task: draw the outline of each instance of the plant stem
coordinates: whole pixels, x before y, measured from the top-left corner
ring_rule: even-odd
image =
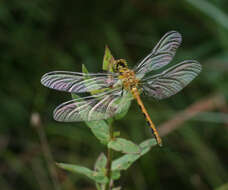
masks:
[[[109,182],[106,184],[105,189],[106,190],[110,190],[111,188],[111,184],[110,186],[111,182],[111,174],[112,158],[112,149],[108,148],[107,148],[107,158],[106,173],[107,178],[108,176]],[[110,128],[109,132],[110,134],[110,138],[113,139],[113,128],[111,124],[110,123]]]
[[[32,124],[35,128],[36,129],[39,136],[42,149],[44,156],[48,165],[48,167],[50,174],[54,187],[55,190],[60,190],[60,184],[58,180],[58,174],[56,170],[56,166],[55,166],[51,151],[50,150],[46,135],[44,131],[43,125],[42,125],[40,117],[38,113],[33,113],[31,117],[31,122]]]

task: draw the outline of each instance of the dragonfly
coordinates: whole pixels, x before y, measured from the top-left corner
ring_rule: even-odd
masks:
[[[127,105],[134,99],[136,100],[156,140],[158,145],[162,146],[162,141],[154,124],[141,99],[142,94],[152,97],[159,100],[167,98],[177,93],[192,81],[201,71],[201,64],[195,60],[186,60],[165,69],[162,68],[169,64],[175,55],[177,48],[181,45],[182,37],[180,33],[176,31],[170,31],[163,36],[149,54],[132,69],[128,68],[127,60],[123,59],[115,60],[112,66],[114,72],[92,73],[87,73],[63,71],[55,71],[47,73],[41,77],[41,83],[45,86],[49,88],[74,94],[81,93],[90,93],[90,95],[88,96],[76,98],[61,104],[54,110],[53,115],[54,119],[58,121],[65,122],[90,121],[103,120],[108,119],[122,112]],[[152,73],[158,70],[156,74]]]

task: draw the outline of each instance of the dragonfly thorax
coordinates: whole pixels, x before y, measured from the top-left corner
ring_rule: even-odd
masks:
[[[137,87],[139,81],[135,76],[135,72],[132,70],[131,70],[128,68],[126,60],[122,59],[117,59],[119,60],[116,60],[114,64],[114,68],[115,72],[119,73],[119,78],[122,82],[123,83],[123,87],[127,90],[131,90],[132,88]]]
[[[120,73],[119,78],[122,80],[124,88],[127,90],[132,90],[132,89],[137,87],[138,85],[139,80],[135,77],[135,72],[127,68],[122,72]]]

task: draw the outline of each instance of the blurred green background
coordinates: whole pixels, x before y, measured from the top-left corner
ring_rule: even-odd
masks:
[[[77,175],[57,169],[59,183],[54,186],[49,169],[49,165],[46,159],[51,156],[44,154],[40,141],[45,141],[44,133],[46,134],[49,148],[55,161],[79,164],[92,168],[96,158],[105,148],[93,135],[84,123],[57,123],[52,118],[52,112],[57,105],[70,99],[70,94],[54,91],[43,87],[40,83],[40,78],[44,73],[55,70],[81,71],[81,65],[85,64],[90,72],[97,72],[101,71],[104,48],[107,43],[116,58],[126,58],[132,67],[142,58],[147,55],[159,39],[167,32],[171,30],[177,30],[183,35],[183,41],[172,64],[185,59],[195,59],[201,62],[203,66],[203,72],[191,84],[178,94],[166,100],[158,101],[151,98],[142,98],[154,122],[158,126],[177,116],[176,114],[187,108],[192,104],[214,95],[219,94],[222,99],[220,106],[213,104],[211,108],[183,123],[177,130],[173,130],[167,135],[163,137],[164,148],[155,147],[138,161],[127,171],[123,172],[123,176],[119,182],[125,190],[178,189],[200,189],[204,190],[215,189],[228,189],[224,186],[228,181],[228,108],[226,104],[228,97],[228,0],[133,0],[129,1],[113,0],[88,1],[22,0],[1,0],[0,5],[0,83],[0,188],[6,190],[40,190],[60,189],[73,190],[94,190],[94,184],[89,180]],[[121,135],[138,143],[150,137],[144,118],[134,101],[125,118],[115,123],[115,127],[121,131]],[[38,112],[42,121],[42,127],[38,130],[30,125],[30,117],[33,112]]]

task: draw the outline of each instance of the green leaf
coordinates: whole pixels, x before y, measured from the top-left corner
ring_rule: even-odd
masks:
[[[85,65],[83,63],[82,66],[82,72],[86,74],[88,74],[89,73]],[[101,91],[102,93],[102,90],[92,90],[94,91],[90,91],[91,95],[98,93]],[[86,85],[86,79],[90,79],[92,77],[86,77],[84,82],[86,87],[87,83]],[[97,83],[96,85],[98,85]]]
[[[119,137],[120,135],[120,131],[114,131],[113,133],[113,137]]]
[[[113,65],[115,61],[114,57],[113,57],[109,48],[108,47],[107,45],[105,48],[105,52],[103,60],[103,70],[111,72],[113,72]]]
[[[135,154],[127,154],[117,159],[112,162],[112,168],[113,172],[115,170],[125,170],[129,168],[133,162],[137,160],[140,156],[139,156]]]
[[[111,175],[111,179],[114,180],[116,180],[120,178],[121,176],[120,171],[116,170],[112,171]]]
[[[131,101],[126,101],[125,105],[121,112],[115,115],[114,119],[117,120],[122,119],[127,113],[130,107],[131,103]],[[129,94],[125,97],[126,99],[130,98],[131,99],[132,98],[132,94],[131,93],[127,93]]]
[[[97,159],[95,163],[95,166],[94,167],[95,171],[102,171],[103,170],[104,172],[107,163],[107,159],[104,153],[101,153]]]
[[[91,180],[92,178],[95,182],[99,183],[104,184],[108,183],[109,180],[108,179],[103,173],[98,172],[94,172],[92,177]]]
[[[90,128],[94,135],[99,139],[102,144],[107,144],[110,139],[109,130],[109,126],[106,121],[102,120],[98,120],[100,121],[96,121],[86,122],[85,120],[86,125]],[[88,71],[84,64],[82,66],[82,72],[84,73],[88,73]],[[75,99],[79,98],[81,97],[76,94],[73,94],[72,92],[72,98]],[[93,94],[93,92],[90,93]]]
[[[103,184],[100,184],[96,183],[96,186],[97,190],[105,190],[105,186],[107,185]]]
[[[98,121],[85,122],[86,124],[91,130],[95,136],[99,139],[102,144],[108,144],[108,142],[109,142],[111,138],[109,132],[109,126],[106,121],[102,120]]]
[[[86,124],[91,130],[96,137],[97,138],[98,138],[101,143],[107,145],[111,138],[109,132],[109,127],[108,123],[104,120],[101,120],[97,121],[89,121],[91,122],[85,121]],[[71,94],[72,96],[72,98],[77,99],[75,98],[79,98],[81,97],[75,94]]]
[[[85,65],[83,63],[82,66],[82,72],[86,74],[88,74],[89,73]]]
[[[72,99],[76,99],[81,97],[76,94],[72,93],[72,95],[71,93]]]
[[[148,139],[144,141],[139,145],[142,151],[141,152],[140,156],[141,156],[147,153],[153,146],[157,145],[157,142],[155,138],[150,138],[152,139]]]
[[[128,140],[121,138],[116,138],[112,140],[108,143],[108,147],[114,150],[119,151],[124,153],[133,154],[139,154],[141,151],[139,146],[132,142]]]
[[[117,159],[112,162],[112,170],[125,170],[129,168],[135,161],[148,152],[151,148],[157,144],[156,140],[153,138],[151,139],[149,139],[141,143],[140,142],[141,153],[139,154],[127,154]]]
[[[111,190],[121,190],[121,187],[116,187]]]
[[[108,178],[102,174],[91,170],[85,167],[80,166],[71,164],[59,163],[57,163],[57,166],[68,171],[69,171],[80,174],[84,175],[98,183],[106,183],[108,182]]]
[[[102,185],[98,183],[96,183],[96,189],[98,190],[102,190],[102,186],[101,188]]]

